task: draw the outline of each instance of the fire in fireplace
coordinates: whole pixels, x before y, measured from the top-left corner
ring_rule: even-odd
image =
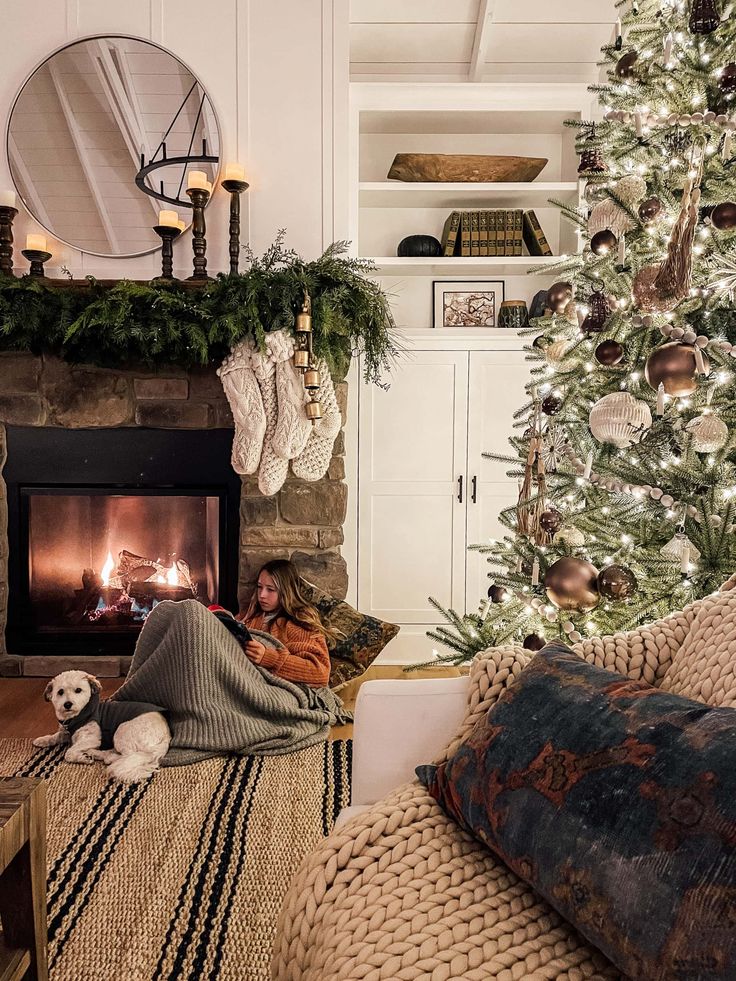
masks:
[[[230,466],[231,433],[227,430],[176,431],[137,429],[97,430],[7,427],[8,458],[3,472],[7,487],[8,517],[8,577],[9,595],[6,639],[10,654],[131,654],[139,631],[153,608],[164,599],[193,599],[234,608],[237,602],[240,480]]]
[[[21,514],[27,514],[29,598],[37,631],[78,631],[80,627],[137,629],[159,601],[193,598],[209,603],[217,602],[219,579],[219,496],[193,492],[133,494],[98,488],[92,494],[87,487],[70,494],[70,488],[25,488],[21,490]]]

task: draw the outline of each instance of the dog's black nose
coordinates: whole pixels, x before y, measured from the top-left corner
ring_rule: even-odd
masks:
[[[73,707],[73,703],[70,701],[68,701],[64,703],[64,709],[69,710]]]

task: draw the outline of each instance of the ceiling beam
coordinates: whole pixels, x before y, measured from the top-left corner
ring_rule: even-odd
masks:
[[[496,4],[496,0],[479,0],[479,6],[470,64],[468,72],[468,81],[473,82],[480,81],[483,76]]]

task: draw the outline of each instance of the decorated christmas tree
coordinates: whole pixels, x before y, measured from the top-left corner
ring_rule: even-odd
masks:
[[[615,43],[602,50],[609,81],[597,86],[603,119],[575,122],[585,203],[580,209],[559,205],[580,231],[580,251],[548,268],[558,280],[547,292],[545,315],[531,322],[529,401],[517,413],[508,471],[519,479],[519,504],[502,512],[505,538],[475,546],[489,558],[489,591],[476,614],[460,616],[439,606],[449,622],[430,635],[452,651],[444,659],[458,662],[491,645],[520,641],[532,651],[552,639],[617,632],[651,620],[715,590],[736,568],[736,403],[734,384],[736,332],[736,4],[702,0],[622,0]]]

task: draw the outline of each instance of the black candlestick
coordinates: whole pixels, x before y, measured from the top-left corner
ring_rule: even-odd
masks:
[[[29,273],[31,276],[42,277],[46,276],[42,265],[52,257],[52,253],[40,250],[26,249],[21,253],[31,263]]]
[[[206,225],[204,215],[204,209],[210,197],[210,192],[200,188],[188,188],[186,192],[192,201],[193,215],[193,250],[194,256],[193,263],[194,271],[189,280],[209,280],[206,267]]]
[[[9,206],[0,206],[0,275],[13,276],[13,235],[12,230],[13,220],[18,212],[16,208]]]
[[[230,256],[230,274],[238,274],[240,244],[240,204],[239,197],[249,186],[248,182],[233,179],[222,180],[222,185],[230,194],[229,252]]]
[[[177,278],[173,276],[173,241],[180,235],[181,231],[177,226],[157,225],[152,228],[158,236],[162,239],[162,273],[160,277],[155,277],[155,281],[166,280],[173,280]]]

